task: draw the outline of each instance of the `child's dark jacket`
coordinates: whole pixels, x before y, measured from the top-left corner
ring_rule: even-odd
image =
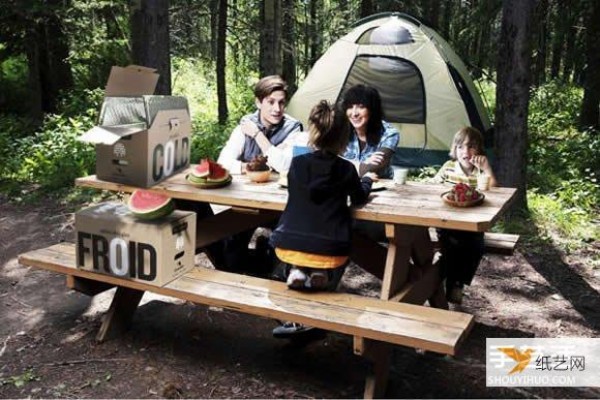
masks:
[[[353,205],[364,204],[368,199],[372,183],[372,179],[365,177],[360,179],[355,168],[350,162],[330,153],[318,151],[293,158],[288,175],[288,189],[289,197],[286,207],[277,227],[271,236],[271,243],[274,247],[318,254],[342,256],[350,254],[352,223],[351,211],[348,205],[349,196]]]

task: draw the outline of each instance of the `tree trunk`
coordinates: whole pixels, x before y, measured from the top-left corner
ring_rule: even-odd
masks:
[[[556,5],[554,24],[554,32],[552,48],[552,54],[550,70],[550,75],[552,79],[557,79],[559,76],[560,68],[562,61],[562,56],[564,45],[564,40],[566,29],[564,15],[564,10],[566,6],[562,0],[559,0]]]
[[[431,27],[435,30],[437,31],[439,26],[440,10],[440,1],[438,0],[433,0],[429,5],[428,15],[428,19]]]
[[[364,18],[368,16],[369,16],[375,12],[375,8],[374,4],[372,0],[361,0],[360,7],[360,18]]]
[[[56,112],[58,97],[63,90],[71,89],[74,84],[70,63],[67,61],[69,54],[68,39],[63,31],[62,23],[56,13],[50,13],[44,18],[42,27],[38,32],[38,39],[40,44],[38,54],[39,58],[38,62],[40,77],[42,100],[42,109],[46,112]],[[48,2],[50,7],[58,7],[63,3],[59,0],[53,0]]]
[[[138,2],[134,2],[132,7],[130,23],[131,27],[131,37],[132,59],[135,64],[156,69],[160,76],[156,89],[155,94],[164,95],[171,95],[171,87],[170,54],[169,26],[168,11],[169,4],[168,0],[141,0]]]
[[[528,111],[531,55],[529,43],[530,24],[534,4],[534,0],[504,0],[503,5],[501,30],[499,46],[499,55],[497,73],[498,79],[496,97],[496,132],[495,149],[496,157],[495,170],[500,186],[517,187],[517,197],[512,210],[527,208],[526,195],[527,141],[527,123]]]
[[[450,21],[452,17],[453,3],[449,0],[443,0],[443,17],[440,26],[441,31],[441,35],[448,41],[450,40]]]
[[[33,120],[37,123],[41,122],[43,117],[42,100],[42,91],[40,71],[40,51],[39,30],[35,29],[30,29],[26,38],[26,51],[28,63],[28,72],[29,96],[28,113]]]
[[[228,116],[228,111],[226,93],[226,38],[227,16],[227,0],[219,0],[218,15],[217,53],[216,71],[217,79],[218,112],[218,120],[219,124],[223,125],[227,122]]]
[[[545,74],[547,47],[548,25],[548,0],[541,0],[535,10],[535,18],[537,30],[537,52],[534,56],[535,64],[532,82],[537,86],[544,82],[546,78]]]
[[[280,4],[280,0],[263,0],[262,5],[262,24],[260,46],[260,72],[261,76],[273,75],[278,73],[277,65],[281,63],[279,60],[280,38],[277,27]]]
[[[310,3],[310,46],[309,63],[311,68],[320,56],[321,46],[321,38],[322,36],[319,27],[319,18],[318,11],[320,8],[319,0],[312,0]]]
[[[210,0],[210,27],[211,49],[211,59],[215,61],[217,53],[218,21],[218,10],[219,0]]]
[[[587,4],[587,15],[585,35],[587,65],[585,69],[584,84],[584,97],[582,103],[580,121],[580,126],[583,128],[589,127],[600,128],[600,114],[599,110],[600,104],[600,22],[600,3],[596,0],[590,0]]]
[[[283,26],[286,28],[282,30],[282,50],[283,55],[282,76],[286,81],[288,85],[288,90],[290,98],[294,94],[297,88],[296,63],[295,55],[296,51],[295,40],[295,0],[283,0],[282,14]]]
[[[571,81],[571,74],[572,74],[575,56],[575,46],[576,38],[578,34],[578,29],[573,25],[577,23],[578,18],[572,20],[568,30],[566,45],[565,50],[565,55],[563,65],[563,71],[561,76],[563,81],[567,83]],[[600,21],[597,22],[600,23]]]

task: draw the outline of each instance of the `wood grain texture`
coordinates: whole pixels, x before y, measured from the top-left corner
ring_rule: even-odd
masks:
[[[378,221],[385,223],[436,227],[474,231],[487,231],[510,204],[517,190],[510,188],[493,188],[485,192],[485,200],[480,206],[465,208],[458,208],[445,204],[440,195],[450,189],[446,185],[415,182],[407,182],[407,184],[398,186],[391,184],[385,186],[389,189],[371,194],[370,201],[365,205],[354,209],[353,214],[356,219]],[[245,175],[234,175],[231,185],[217,189],[200,189],[187,182],[185,178],[189,169],[147,189],[176,198],[247,208],[282,211],[286,206],[288,191],[280,187],[275,178],[264,184],[251,183]],[[131,192],[137,189],[136,187],[98,180],[94,175],[76,179],[76,185],[114,191]]]
[[[305,293],[289,290],[284,283],[201,268],[196,268],[191,272],[162,287],[82,270],[75,268],[75,248],[73,244],[61,243],[50,247],[25,253],[18,258],[22,264],[77,277],[95,280],[138,291],[149,291],[202,304],[222,307],[260,316],[285,320],[290,320],[325,329],[395,344],[419,348],[445,354],[455,354],[460,343],[473,324],[473,317],[467,314],[408,304],[390,302],[343,293]]]

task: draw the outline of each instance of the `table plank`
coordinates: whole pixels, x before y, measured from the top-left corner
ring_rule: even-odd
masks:
[[[408,182],[404,185],[397,186],[388,181],[386,190],[373,193],[368,204],[353,209],[353,216],[358,219],[394,224],[425,226],[473,231],[488,231],[496,220],[513,200],[516,190],[511,188],[493,188],[485,192],[486,197],[482,205],[468,208],[453,207],[443,202],[440,195],[449,189],[448,185],[417,182]],[[216,189],[200,189],[187,182],[185,178],[188,169],[148,189],[177,198],[247,208],[281,211],[285,208],[288,192],[277,183],[276,175],[270,182],[262,184],[251,183],[245,175],[234,175],[231,185]],[[98,180],[94,175],[76,179],[76,185],[114,191],[131,192],[138,188],[132,186]]]

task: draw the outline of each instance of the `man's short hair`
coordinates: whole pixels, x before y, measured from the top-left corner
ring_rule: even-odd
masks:
[[[272,93],[276,91],[284,91],[287,100],[288,92],[287,83],[278,75],[272,75],[270,76],[266,76],[259,80],[254,89],[254,94],[257,99],[261,101]]]

